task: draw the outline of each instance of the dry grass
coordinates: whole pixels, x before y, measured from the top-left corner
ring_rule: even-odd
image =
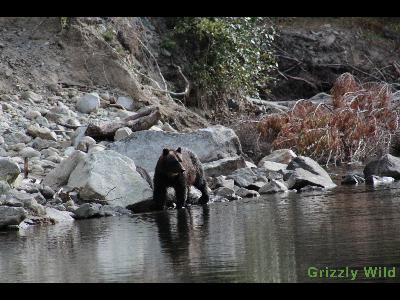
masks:
[[[378,83],[372,83],[360,84],[350,73],[344,73],[337,79],[331,91],[332,99],[332,104],[314,104],[307,100],[299,100],[288,113],[268,115],[258,123],[258,129],[262,136],[271,140],[274,149],[289,148],[303,155],[309,156],[319,161],[327,164],[331,162],[335,163],[340,162],[361,161],[371,156],[389,152],[392,135],[398,130],[398,111],[392,102],[392,89],[388,84]]]

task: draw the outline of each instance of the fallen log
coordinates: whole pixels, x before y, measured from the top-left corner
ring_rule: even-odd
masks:
[[[150,106],[140,109],[135,115],[127,117],[121,121],[116,122],[94,123],[89,124],[86,130],[85,135],[93,138],[97,141],[106,140],[113,140],[116,131],[120,128],[125,127],[129,127],[133,131],[147,130],[154,125],[160,120],[161,115],[158,106]]]

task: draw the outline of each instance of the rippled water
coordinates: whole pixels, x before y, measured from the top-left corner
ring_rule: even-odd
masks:
[[[326,281],[326,279],[315,279],[307,277],[307,270],[310,266],[331,268],[347,266],[358,269],[368,265],[398,267],[397,282],[400,277],[400,184],[373,188],[364,186],[354,187],[340,187],[329,192],[317,192],[301,194],[291,193],[286,196],[275,195],[226,203],[212,203],[207,208],[197,207],[179,211],[170,211],[125,217],[114,217],[77,221],[73,224],[31,228],[17,232],[0,232],[0,282],[287,282]]]

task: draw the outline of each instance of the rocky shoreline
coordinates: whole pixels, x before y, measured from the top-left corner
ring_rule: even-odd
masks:
[[[239,139],[233,130],[219,125],[183,133],[176,130],[170,124],[159,122],[148,129],[133,132],[128,126],[115,131],[114,141],[106,140],[98,141],[85,134],[87,125],[95,119],[110,122],[134,115],[134,100],[123,95],[115,100],[121,107],[115,108],[103,104],[112,101],[107,93],[98,91],[89,94],[69,89],[45,101],[41,95],[31,92],[15,95],[2,96],[2,113],[0,151],[0,228],[21,228],[38,224],[54,224],[58,222],[71,222],[76,219],[133,214],[149,211],[152,194],[152,179],[156,162],[163,148],[183,146],[192,149],[198,156],[203,164],[211,195],[211,202],[231,201],[247,197],[257,197],[261,194],[282,193],[312,189],[330,189],[336,186],[326,171],[316,162],[310,158],[296,155],[291,149],[276,150],[256,164],[244,158]],[[343,184],[372,183],[388,183],[400,178],[400,159],[389,154],[365,166],[364,175],[350,174],[343,179]],[[192,186],[189,203],[195,204],[201,193]],[[59,124],[77,125],[75,131]],[[170,192],[170,206],[173,207],[174,194]]]

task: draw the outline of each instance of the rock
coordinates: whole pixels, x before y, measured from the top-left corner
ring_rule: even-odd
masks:
[[[77,110],[82,113],[90,113],[96,111],[97,111],[100,106],[100,98],[98,94],[96,93],[88,93],[84,95],[77,101],[76,106]]]
[[[163,131],[161,128],[155,125],[154,125],[150,128],[149,129],[149,130],[154,131]]]
[[[234,185],[234,180],[232,179],[226,179],[226,177],[222,175],[221,176],[215,177],[211,179],[211,183],[209,185],[211,189],[215,189],[221,187],[226,187],[232,189],[233,189]]]
[[[57,223],[70,223],[74,222],[74,218],[72,217],[70,212],[66,211],[60,211],[54,208],[48,207],[46,207],[46,212],[47,216],[53,220]]]
[[[310,98],[309,100],[315,104],[317,104],[317,105],[322,103],[329,104],[331,103],[331,95],[321,92],[323,93],[319,93]]]
[[[81,151],[84,152],[88,152],[89,146],[97,144],[96,143],[96,142],[92,137],[88,136],[85,136],[81,138],[76,147],[76,149]]]
[[[150,199],[146,199],[144,200],[131,205],[128,205],[127,208],[128,209],[133,213],[145,213],[150,212],[155,210],[156,208],[155,204],[152,198]]]
[[[101,217],[105,216],[105,215],[102,209],[102,205],[101,204],[93,203],[85,203],[81,205],[80,204],[79,208],[74,211],[75,216],[73,216],[77,219],[83,219]]]
[[[33,141],[31,146],[35,149],[40,150],[38,151],[51,147],[57,147],[58,145],[58,143],[56,141],[43,139],[39,137],[36,137]]]
[[[48,128],[35,126],[36,125],[30,125],[27,129],[27,133],[32,136],[35,137],[40,137],[41,139],[48,140],[57,141],[57,135],[52,131]]]
[[[236,170],[231,174],[226,177],[228,179],[233,179],[236,185],[240,187],[247,187],[256,181],[258,176],[257,175],[255,171],[252,170],[254,169],[248,168],[241,168]]]
[[[177,132],[177,130],[176,130],[168,123],[164,123],[161,128],[163,131],[172,132]]]
[[[253,163],[249,161],[245,161],[245,167],[252,168],[258,168],[256,167],[258,166]]]
[[[194,187],[195,186],[190,186],[189,194],[188,197],[188,201],[189,203],[196,204],[202,195],[201,191]]]
[[[68,156],[73,155],[71,154],[75,152],[75,148],[71,146],[69,147],[67,147],[64,151],[64,155],[68,157]]]
[[[10,132],[6,130],[3,134],[4,141],[9,145],[20,143],[25,143],[23,144],[29,143],[32,139],[32,138],[28,136],[24,133],[25,132],[17,131]]]
[[[31,147],[26,147],[20,151],[19,154],[22,158],[28,158],[39,157],[41,156],[40,152],[36,150]]]
[[[43,184],[48,186],[55,190],[57,190],[62,186],[67,184],[71,173],[76,167],[80,163],[84,161],[86,154],[79,150],[75,150],[75,151],[72,155],[65,159],[43,179]]]
[[[8,148],[8,150],[11,150],[19,152],[20,151],[26,147],[26,144],[24,143],[19,143],[11,145]]]
[[[11,188],[9,184],[6,181],[0,180],[0,195],[3,195],[8,193]]]
[[[12,225],[19,225],[27,216],[26,210],[21,207],[16,207],[0,206],[0,228]]]
[[[365,181],[367,185],[368,184],[374,185],[383,184],[389,184],[394,182],[396,180],[392,177],[388,177],[384,176],[385,177],[380,177],[375,175],[371,175],[367,177]]]
[[[39,188],[41,194],[47,199],[52,199],[55,193],[55,191],[50,187],[45,185],[41,187],[40,186],[40,190]]]
[[[279,171],[288,169],[287,168],[287,166],[288,165],[275,162],[269,161],[264,161],[262,165],[259,167],[262,169],[269,172],[272,171],[276,172]]]
[[[110,205],[125,207],[148,198],[152,196],[152,190],[148,183],[144,180],[136,170],[136,166],[132,160],[114,151],[108,150],[88,154],[86,158],[79,163],[69,177],[68,186],[79,188],[79,197],[85,201],[89,201],[95,199],[110,201]]]
[[[362,177],[356,174],[349,174],[345,176],[344,175],[342,182],[340,183],[344,185],[346,184],[350,184],[348,185],[354,184],[358,184],[366,182],[364,181],[366,180]]]
[[[115,133],[114,140],[117,141],[121,140],[131,135],[132,134],[132,130],[128,127],[122,127],[124,128],[119,128]]]
[[[98,144],[94,144],[96,145],[90,145],[89,147],[88,154],[90,154],[96,152],[105,150],[106,148],[105,146]]]
[[[203,163],[203,168],[206,176],[210,176],[210,177],[230,174],[234,171],[238,169],[246,167],[246,163],[243,157],[239,156],[233,156],[235,157],[230,157],[221,159],[206,163]]]
[[[13,198],[9,198],[4,201],[4,205],[12,207],[23,207],[23,203],[22,202],[18,200]]]
[[[291,160],[297,156],[292,150],[288,149],[280,149],[274,151],[270,154],[261,159],[259,163],[258,164],[259,167],[263,166],[264,162],[268,161],[283,164],[289,164]]]
[[[329,177],[323,176],[315,174],[302,168],[296,168],[290,176],[287,183],[289,189],[294,189],[298,190],[306,186],[315,186],[325,188],[332,188],[337,187]]]
[[[247,189],[242,187],[237,190],[236,189],[236,194],[241,197],[246,198],[258,197],[261,195],[256,191]]]
[[[133,111],[135,107],[135,105],[134,100],[129,97],[121,96],[117,98],[116,104],[120,105],[125,108],[125,109],[129,111]]]
[[[170,148],[175,149],[179,147],[186,147],[193,151],[199,158],[201,162],[205,163],[224,158],[233,157],[242,154],[241,146],[238,138],[233,130],[220,125],[215,126],[202,129],[189,133],[178,133],[159,131],[152,131],[146,130],[134,132],[127,138],[123,140],[115,142],[109,145],[110,149],[127,156],[149,172],[154,172],[155,166],[162,152],[163,148]]]
[[[225,187],[220,187],[214,191],[214,193],[215,195],[223,197],[228,199],[232,198],[232,197],[235,193],[235,191],[233,189]]]
[[[21,98],[25,100],[36,102],[41,102],[43,97],[31,91],[27,91],[23,93],[22,92]]]
[[[21,172],[21,170],[18,164],[9,158],[0,158],[0,180],[3,181],[7,182],[9,184],[13,184],[16,179]]]
[[[288,189],[284,183],[277,180],[272,180],[260,188],[258,192],[261,194],[269,194],[274,193],[287,192],[288,190]]]
[[[72,145],[75,147],[77,147],[77,146],[81,140],[81,139],[85,137],[85,133],[87,128],[87,126],[84,126],[77,128],[72,135],[71,138]]]
[[[366,179],[372,175],[381,176],[392,177],[396,180],[400,180],[400,158],[394,156],[390,154],[387,154],[376,160],[372,161],[366,165],[363,172]]]
[[[41,126],[44,127],[49,127],[50,123],[49,125],[49,122],[46,117],[40,116],[39,116],[35,118],[35,122]]]
[[[312,159],[308,157],[300,156],[299,156],[292,159],[287,168],[287,170],[297,170],[295,169],[301,168],[316,175],[318,175],[330,179],[329,175],[317,162]]]
[[[29,110],[25,113],[25,117],[30,120],[32,120],[36,119],[36,118],[41,116],[41,113],[39,111],[33,110]]]
[[[247,185],[247,189],[256,191],[260,191],[258,190],[265,185],[266,181],[256,181],[254,182],[248,186]]]

